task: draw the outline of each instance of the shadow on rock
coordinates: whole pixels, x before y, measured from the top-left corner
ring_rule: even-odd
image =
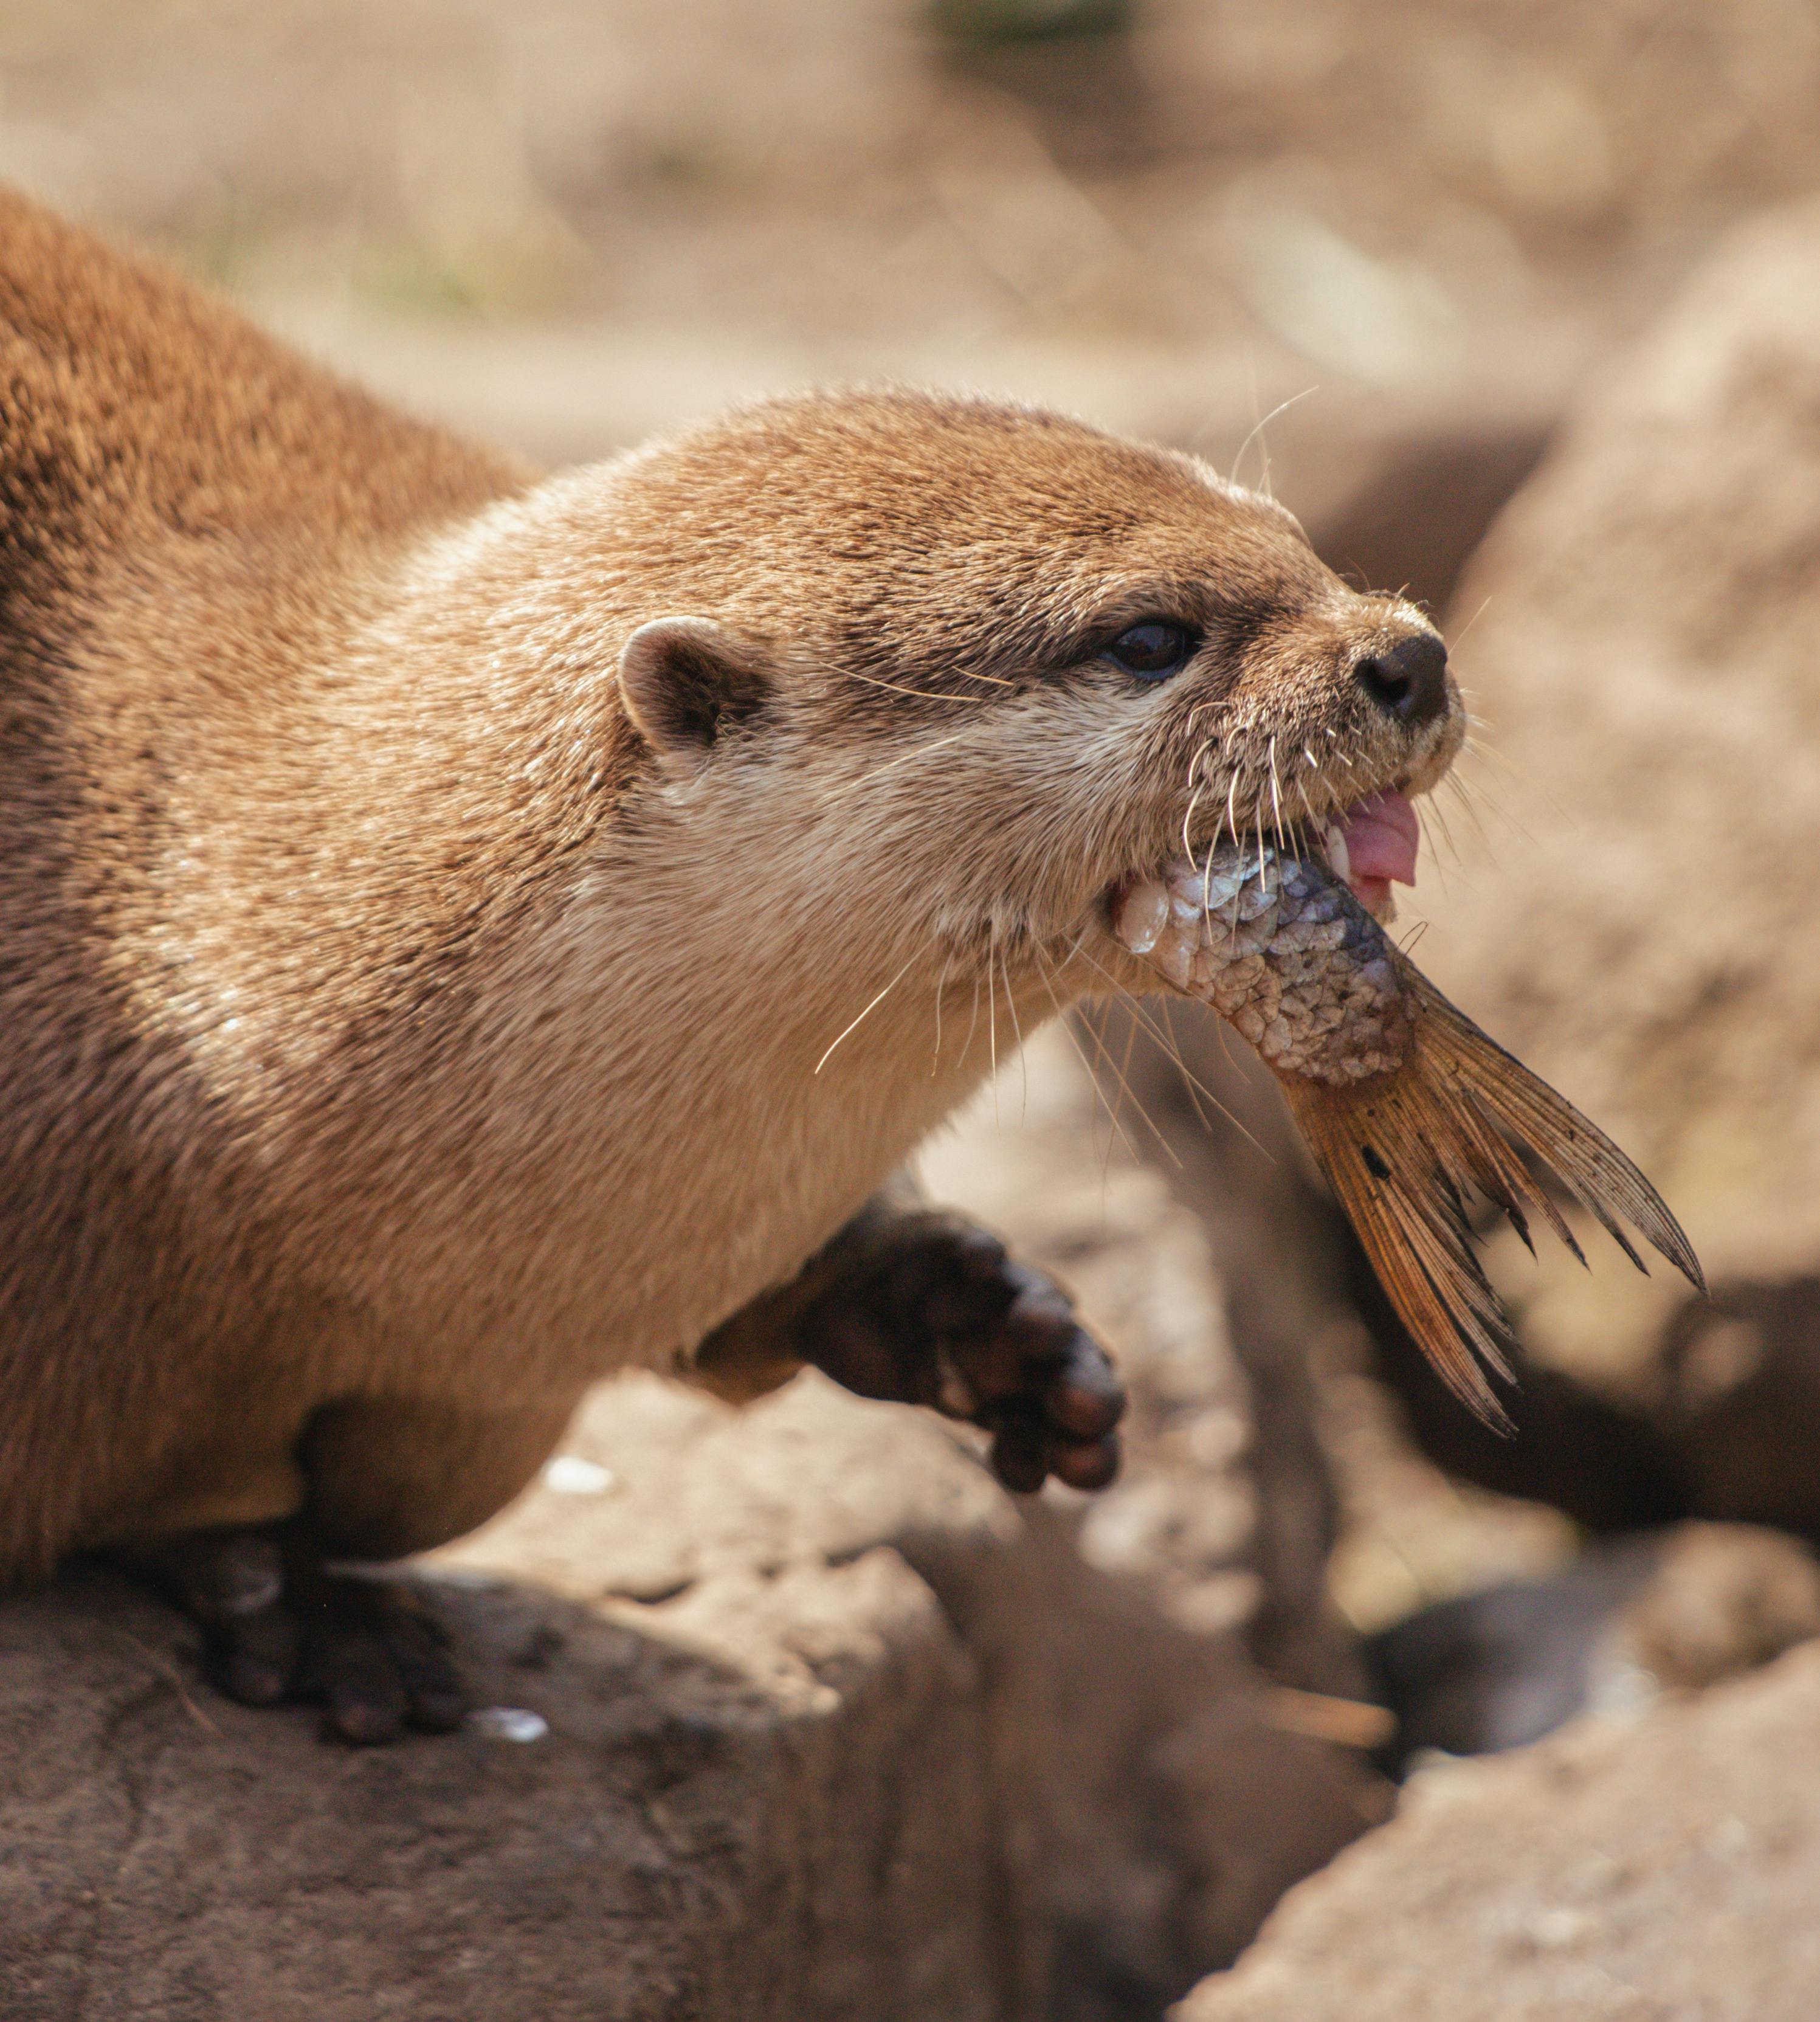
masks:
[[[649,1379],[623,1379],[596,1394],[545,1480],[486,1529],[417,1571],[487,1714],[458,1734],[359,1752],[322,1743],[315,1708],[249,1711],[205,1687],[189,1626],[117,1575],[86,1569],[0,1611],[0,2010],[13,2022],[86,2017],[366,2022],[366,2017],[815,2022],[927,2015],[974,2022],[1141,2022],[1239,1951],[1283,1890],[1386,1812],[1387,1788],[1359,1752],[1287,1731],[1238,1637],[1194,1635],[1166,1619],[1140,1587],[1086,1567],[1073,1543],[1075,1504],[1015,1503],[946,1429],[807,1380],[740,1414]]]

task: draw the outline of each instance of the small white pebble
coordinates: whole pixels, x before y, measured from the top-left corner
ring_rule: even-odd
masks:
[[[615,1478],[611,1470],[578,1456],[562,1454],[549,1461],[542,1472],[544,1485],[555,1493],[572,1495],[599,1495],[607,1493],[615,1484]]]
[[[1552,1950],[1573,1944],[1592,1934],[1596,1929],[1596,1919],[1584,1911],[1563,1906],[1542,1909],[1530,1920],[1527,1934],[1537,1947]]]
[[[526,1709],[498,1706],[474,1709],[467,1714],[466,1725],[472,1731],[490,1738],[521,1744],[532,1743],[544,1738],[549,1732],[548,1722],[537,1713]]]

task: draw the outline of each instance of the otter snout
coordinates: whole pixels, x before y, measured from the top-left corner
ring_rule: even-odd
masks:
[[[1402,725],[1414,730],[1423,728],[1443,717],[1450,706],[1446,649],[1442,640],[1432,632],[1410,635],[1390,648],[1375,652],[1356,662],[1352,670],[1355,680],[1377,707]]]

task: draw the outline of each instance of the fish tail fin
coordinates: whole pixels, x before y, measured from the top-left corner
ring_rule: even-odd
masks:
[[[1660,1196],[1627,1155],[1567,1101],[1508,1053],[1400,958],[1398,964],[1416,1016],[1411,1053],[1399,1068],[1344,1087],[1283,1075],[1285,1094],[1311,1151],[1356,1230],[1388,1296],[1448,1386],[1483,1420],[1502,1430],[1511,1424],[1486,1378],[1486,1368],[1509,1380],[1512,1331],[1474,1251],[1467,1204],[1475,1192],[1502,1209],[1527,1243],[1527,1214],[1537,1215],[1585,1261],[1569,1225],[1521,1153],[1554,1171],[1642,1269],[1642,1258],[1624,1232],[1626,1222],[1704,1293],[1705,1280],[1691,1243]]]

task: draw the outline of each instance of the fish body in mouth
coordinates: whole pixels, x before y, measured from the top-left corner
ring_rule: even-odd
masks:
[[[1467,1204],[1475,1192],[1504,1210],[1526,1243],[1534,1211],[1579,1256],[1570,1225],[1518,1148],[1552,1170],[1643,1268],[1621,1225],[1626,1222],[1704,1291],[1695,1253],[1659,1195],[1625,1155],[1570,1104],[1493,1041],[1421,975],[1360,900],[1353,885],[1373,892],[1345,852],[1326,861],[1313,849],[1260,841],[1229,844],[1114,894],[1111,922],[1118,940],[1178,989],[1211,1005],[1252,1043],[1278,1077],[1302,1134],[1359,1235],[1388,1297],[1450,1388],[1487,1420],[1508,1424],[1481,1364],[1509,1378],[1510,1327],[1473,1251]],[[1400,881],[1413,881],[1413,844],[1402,854],[1386,845]]]

